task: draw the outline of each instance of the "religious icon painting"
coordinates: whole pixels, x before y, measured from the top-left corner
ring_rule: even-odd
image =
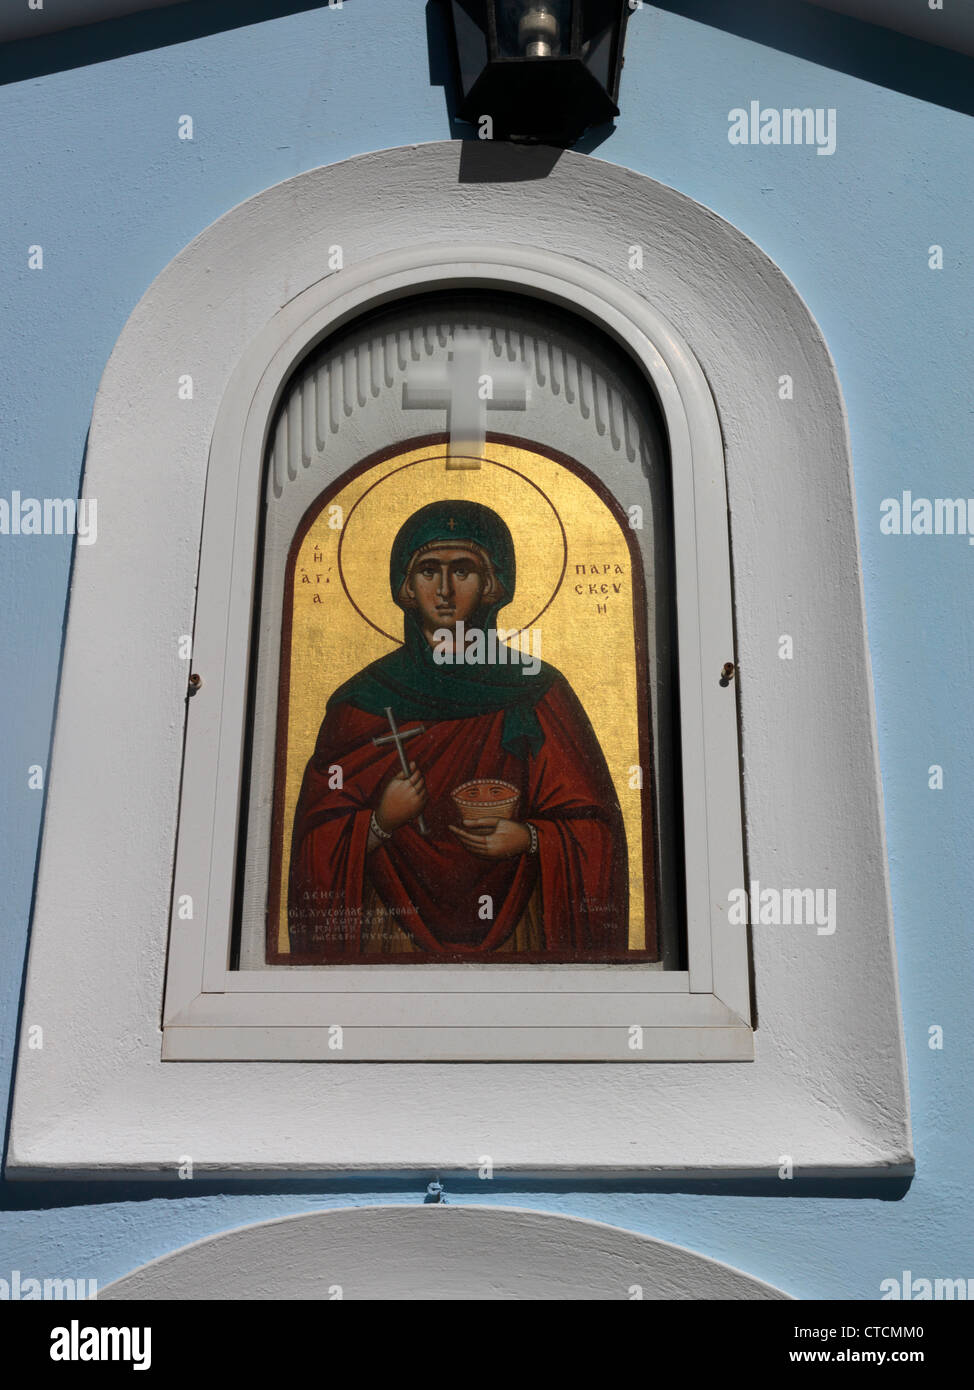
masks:
[[[342,476],[312,503],[296,528],[285,566],[265,962],[270,965],[655,962],[659,960],[645,588],[637,535],[618,501],[590,472],[564,455],[492,434],[478,456],[458,466],[444,437],[375,454]]]

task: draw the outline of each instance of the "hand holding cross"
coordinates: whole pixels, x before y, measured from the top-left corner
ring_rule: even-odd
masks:
[[[425,726],[421,725],[405,731],[399,730],[391,707],[385,707],[385,713],[391,730],[391,734],[373,738],[373,744],[377,747],[393,744],[397,752],[403,777],[407,780],[413,775],[406,755],[404,745],[407,740],[425,731]],[[428,829],[421,813],[416,820],[416,827],[423,836],[428,835]]]

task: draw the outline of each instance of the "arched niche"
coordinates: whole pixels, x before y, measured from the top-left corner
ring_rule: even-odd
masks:
[[[790,281],[746,235],[680,193],[628,170],[568,152],[552,164],[528,150],[480,150],[448,142],[378,152],[300,175],[235,207],[187,246],[155,280],[125,326],[100,382],[86,455],[84,495],[99,499],[99,544],[77,550],[33,922],[23,1028],[53,1018],[42,1049],[20,1048],[7,1174],[16,1177],[162,1172],[190,1153],[201,1172],[283,1173],[461,1168],[482,1151],[484,1130],[504,1136],[496,1162],[539,1173],[777,1174],[785,1116],[788,1160],[805,1175],[913,1172],[871,686],[845,412],[833,363],[818,327]],[[169,943],[189,675],[179,640],[193,631],[198,586],[229,563],[234,539],[201,549],[205,497],[228,487],[253,510],[275,405],[294,368],[325,335],[375,301],[443,284],[453,272],[560,296],[625,341],[656,390],[666,421],[675,482],[701,484],[701,514],[719,515],[732,552],[733,605],[714,634],[697,639],[697,708],[721,724],[731,707],[713,705],[731,617],[739,674],[730,690],[743,758],[720,762],[731,796],[699,795],[694,821],[719,827],[741,815],[752,882],[835,889],[840,914],[834,933],[753,928],[750,981],[740,933],[716,930],[727,904],[707,891],[709,950],[689,965],[727,983],[686,992],[727,1010],[653,1065],[593,1064],[583,1028],[572,1028],[580,1067],[551,1059],[481,1068],[474,1049],[456,1066],[359,1066],[339,1074],[313,1061],[240,1064],[227,1049],[226,940],[216,942],[207,980],[199,958],[170,978],[175,1020],[193,999],[211,1013],[183,1031],[211,1048],[207,1065],[175,1067],[161,1058],[160,1018]],[[246,662],[212,627],[203,648],[219,661]],[[713,568],[711,552],[697,544],[683,593]],[[780,661],[780,633],[795,635],[800,664]],[[597,1016],[622,1033],[635,1021],[620,1008]],[[210,820],[210,830],[233,839],[236,821]],[[200,697],[225,674],[209,663]]]

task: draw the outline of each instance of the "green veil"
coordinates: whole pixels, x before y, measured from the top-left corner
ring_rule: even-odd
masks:
[[[391,706],[397,721],[458,719],[504,710],[502,745],[516,756],[538,753],[545,739],[534,708],[559,673],[544,661],[532,675],[520,664],[438,664],[415,613],[404,609],[404,641],[402,647],[370,664],[334,692],[327,708],[345,703],[378,716]],[[513,541],[505,521],[491,509],[473,501],[445,500],[426,505],[407,519],[394,540],[390,560],[390,587],[397,602],[413,556],[430,543],[477,543],[488,555],[503,589],[502,596],[476,613],[466,628],[481,628],[486,636],[496,628],[497,613],[514,598],[516,569]]]

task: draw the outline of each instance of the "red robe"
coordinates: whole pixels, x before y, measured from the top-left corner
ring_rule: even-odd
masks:
[[[363,952],[363,928],[370,887],[420,953],[407,958],[483,960],[509,940],[538,888],[543,926],[542,959],[625,959],[628,953],[628,878],[625,836],[618,801],[603,755],[583,709],[567,682],[560,675],[534,707],[545,738],[538,754],[519,759],[501,746],[504,710],[430,724],[405,744],[407,755],[423,772],[428,795],[423,813],[429,832],[426,838],[409,822],[367,855],[370,819],[388,780],[400,770],[393,746],[376,747],[371,740],[390,733],[385,719],[343,703],[327,712],[305,774],[294,820],[288,903],[291,958],[324,963],[390,958]],[[494,861],[469,852],[446,827],[462,823],[449,793],[475,777],[507,781],[520,788],[521,798],[513,818],[537,827],[538,852]],[[335,766],[342,769],[342,787],[329,787]],[[493,917],[483,916],[485,894],[492,900]],[[505,950],[504,962],[526,958]],[[403,733],[421,722],[404,721]]]

